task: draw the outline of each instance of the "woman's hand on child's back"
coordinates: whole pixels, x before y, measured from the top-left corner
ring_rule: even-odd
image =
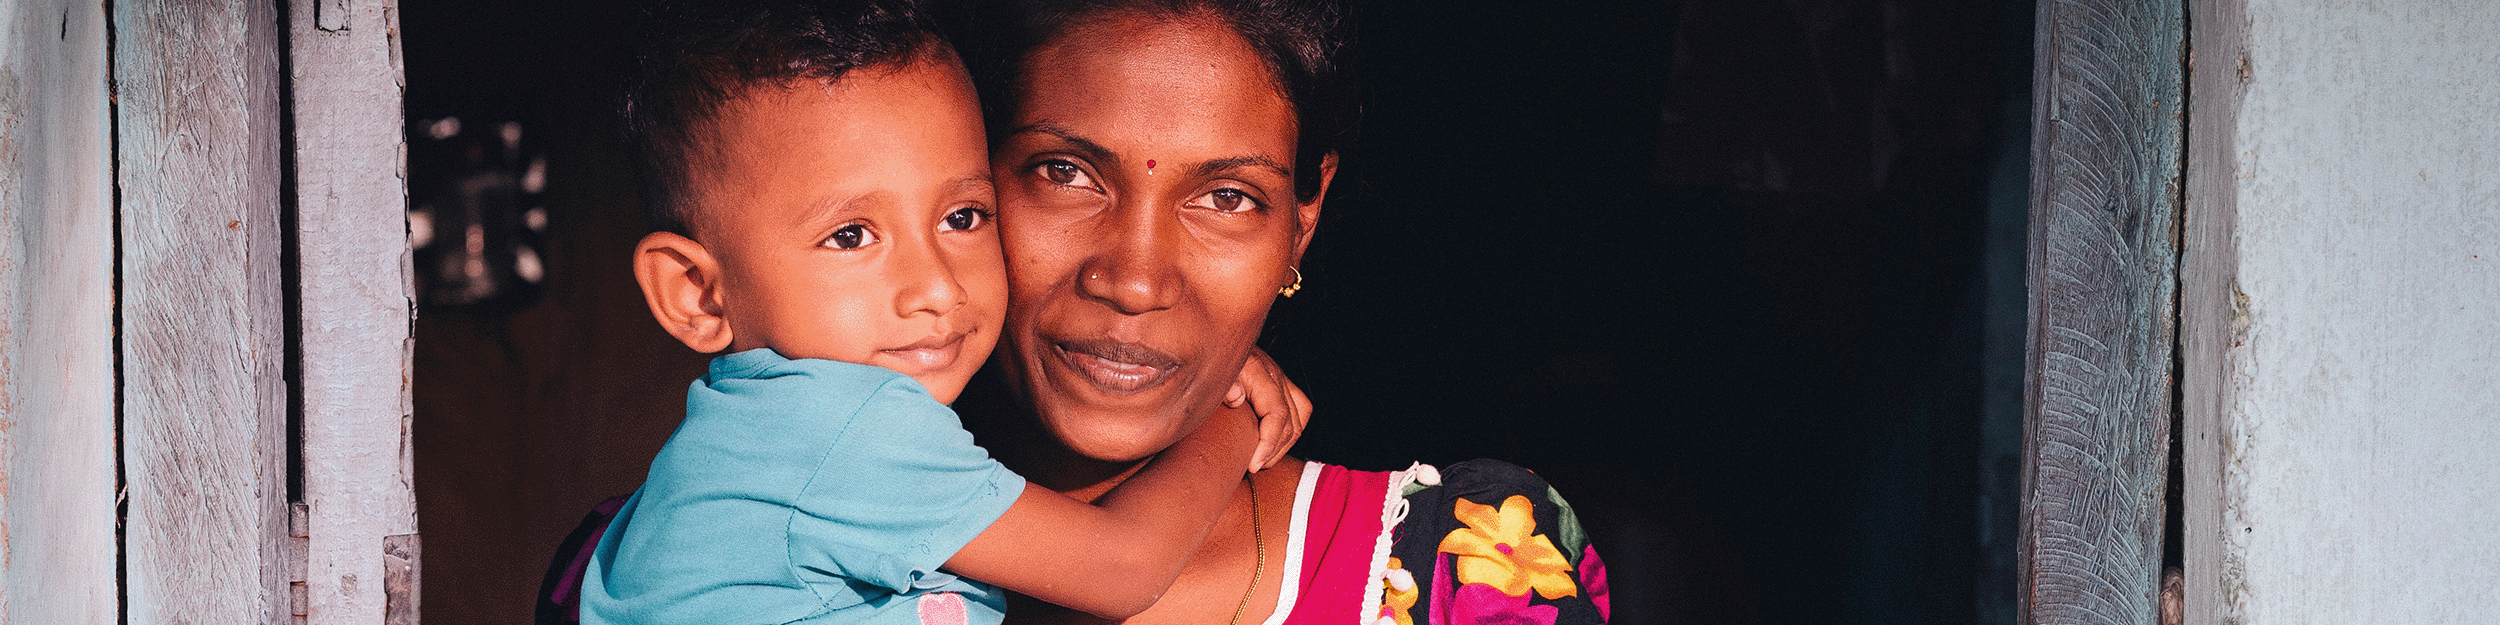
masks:
[[[1305,428],[1312,410],[1312,405],[1307,396],[1287,378],[1272,358],[1263,351],[1254,347],[1225,399],[1226,406],[1240,409],[1246,402],[1258,419],[1259,440],[1250,460],[1248,471],[1256,472],[1272,466],[1288,452]]]

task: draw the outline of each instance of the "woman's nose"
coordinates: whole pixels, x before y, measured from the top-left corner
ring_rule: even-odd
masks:
[[[1125,314],[1138,314],[1170,308],[1178,291],[1176,282],[1178,222],[1165,211],[1156,211],[1142,203],[1119,207],[1113,218],[1096,222],[1100,230],[1087,238],[1099,245],[1080,268],[1077,283],[1079,293]]]

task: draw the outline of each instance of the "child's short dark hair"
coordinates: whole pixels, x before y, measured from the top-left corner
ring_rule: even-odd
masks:
[[[759,85],[787,86],[802,80],[831,82],[856,69],[941,55],[952,58],[925,3],[918,0],[662,0],[648,6],[635,52],[637,66],[621,97],[619,110],[642,192],[642,200],[654,230],[691,235],[692,155],[700,147],[697,129],[726,102]]]

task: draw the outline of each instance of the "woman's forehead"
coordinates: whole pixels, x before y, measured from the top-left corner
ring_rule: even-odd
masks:
[[[1249,44],[1219,20],[1187,18],[1156,18],[1139,15],[1134,19],[1105,18],[1088,21],[1026,55],[1013,132],[1038,126],[1058,128],[1116,152],[1173,151],[1204,154],[1206,158],[1263,157],[1290,163],[1296,130],[1294,109],[1275,86],[1270,71]]]

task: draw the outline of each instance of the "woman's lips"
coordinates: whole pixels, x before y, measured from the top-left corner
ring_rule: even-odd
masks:
[[[960,357],[963,340],[969,333],[959,331],[929,337],[909,345],[881,350],[882,353],[922,372],[942,370],[952,365]]]
[[[1181,366],[1177,359],[1142,345],[1105,339],[1062,340],[1053,344],[1060,360],[1087,382],[1101,390],[1114,394],[1134,394],[1156,386]]]

